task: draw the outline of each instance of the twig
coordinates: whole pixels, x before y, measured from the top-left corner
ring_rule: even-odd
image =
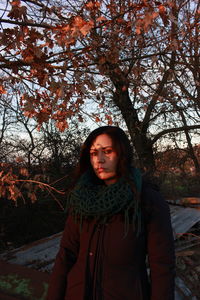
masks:
[[[64,191],[60,191],[50,185],[39,181],[33,180],[23,180],[17,179],[15,180],[11,180],[14,182],[28,182],[35,183],[39,185],[45,186],[47,189],[49,188],[54,191],[60,194],[64,195],[65,193]]]

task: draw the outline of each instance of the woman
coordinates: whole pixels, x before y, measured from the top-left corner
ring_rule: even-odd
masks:
[[[112,126],[106,126],[95,129],[88,137],[83,146],[79,163],[79,176],[70,194],[68,202],[69,212],[60,246],[51,277],[47,300],[157,300],[174,300],[174,271],[175,267],[173,238],[168,205],[157,191],[149,184],[142,182],[140,172],[131,166],[132,150],[128,138],[122,129]],[[150,274],[147,274],[147,260],[147,255]]]

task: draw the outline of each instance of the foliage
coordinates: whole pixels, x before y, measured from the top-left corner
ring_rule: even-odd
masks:
[[[0,237],[1,235],[0,249],[6,249],[10,247],[18,247],[22,245],[52,234],[62,230],[65,222],[66,215],[64,210],[66,199],[66,191],[71,183],[70,173],[71,174],[72,167],[63,165],[62,169],[55,170],[50,164],[42,165],[41,169],[39,165],[32,165],[27,174],[27,168],[20,166],[20,164],[12,164],[12,171],[10,163],[5,170],[5,162],[3,165],[4,175],[1,180],[0,222]],[[6,177],[8,181],[4,181]]]
[[[157,176],[160,180],[162,191],[167,199],[171,199],[177,200],[183,197],[200,197],[199,184],[199,175],[195,173],[195,168],[193,160],[191,158],[190,153],[188,148],[177,149],[168,147],[169,148],[162,152],[158,152],[156,155]],[[195,154],[198,159],[200,159],[199,150],[200,152],[200,145],[194,147]]]
[[[107,0],[95,1],[81,1],[63,2],[65,1],[9,1],[1,20],[3,30],[1,34],[2,43],[0,67],[2,71],[1,92],[3,94],[9,91],[11,85],[17,90],[20,100],[20,104],[26,116],[35,117],[40,126],[51,118],[56,121],[56,125],[62,132],[68,127],[70,118],[75,116],[78,121],[83,121],[82,110],[84,104],[91,100],[96,103],[99,110],[103,109],[105,113],[104,120],[111,125],[114,121],[109,111],[109,107],[113,105],[118,108],[127,126],[142,165],[153,165],[152,148],[155,142],[163,136],[172,132],[186,132],[200,127],[198,119],[199,113],[199,34],[198,22],[199,14],[199,2],[190,0],[183,2],[179,0],[173,1],[146,1],[142,0],[132,1],[128,0],[118,1]],[[93,117],[97,122],[101,120],[100,114],[93,113]]]
[[[163,151],[157,152],[155,156],[156,157],[156,161],[157,171],[161,173],[167,173],[167,172],[172,174],[185,176],[186,175],[195,175],[195,166],[190,153],[190,149],[187,147],[177,148],[173,148],[169,146]],[[199,164],[200,162],[200,143],[199,145],[195,145],[193,148],[196,157],[197,157]]]
[[[8,124],[8,128],[2,134],[2,139],[0,143],[2,147],[0,169],[1,178],[0,181],[0,196],[4,198],[16,201],[20,198],[24,199],[24,204],[28,198],[32,202],[36,201],[38,193],[45,193],[56,200],[59,194],[64,194],[65,187],[60,186],[61,178],[66,176],[77,163],[81,142],[87,133],[87,128],[83,129],[76,123],[72,123],[68,131],[61,133],[54,125],[53,121],[49,122],[42,126],[40,132],[36,131],[37,124],[31,121],[11,105],[6,108],[12,111],[5,116],[5,121],[12,116],[12,123]],[[15,126],[15,133],[11,132]],[[18,136],[23,133],[24,138]],[[2,129],[4,125],[2,122]]]
[[[5,275],[0,277],[0,285],[1,289],[7,290],[10,291],[10,290],[17,294],[21,295],[24,297],[29,297],[31,296],[31,292],[28,287],[30,282],[30,279],[19,279],[17,275],[11,275],[7,276]]]
[[[181,198],[188,197],[200,197],[199,188],[199,177],[190,175],[179,175],[171,173],[165,173],[164,176],[161,186],[161,189],[163,194],[167,200],[174,200],[178,202]]]
[[[62,132],[69,128],[70,121],[75,118],[78,123],[84,121],[85,104],[91,104],[88,114],[98,123],[102,120],[109,124],[113,124],[120,113],[127,127],[137,154],[139,165],[145,169],[155,170],[154,150],[157,143],[163,137],[168,137],[175,143],[179,132],[181,138],[185,137],[189,146],[191,157],[194,161],[196,173],[200,172],[199,163],[192,146],[192,134],[198,134],[200,126],[199,119],[199,100],[200,96],[199,59],[199,2],[192,0],[161,1],[131,0],[116,1],[110,0],[93,1],[75,0],[70,2],[62,1],[15,0],[6,2],[1,19],[1,38],[0,59],[1,79],[0,84],[2,113],[10,108],[9,96],[14,97],[17,104],[15,110],[24,112],[17,116],[27,129],[31,141],[30,144],[23,142],[24,149],[28,150],[28,160],[30,165],[37,147],[33,140],[32,131],[28,129],[29,117],[37,121],[38,128],[42,131],[49,120],[53,120],[54,126]],[[56,158],[57,162],[62,161],[62,154],[57,151],[60,141],[56,132],[44,135],[48,143],[48,149]],[[2,128],[2,134],[6,126],[11,126],[5,118]],[[37,142],[38,148],[42,147],[42,143]],[[98,108],[98,113],[93,110],[94,106]]]
[[[0,249],[19,246],[57,232],[63,229],[66,216],[64,211],[66,198],[66,192],[71,182],[71,172],[77,162],[81,141],[86,133],[86,129],[82,130],[77,124],[71,125],[68,131],[62,133],[50,122],[38,132],[35,124],[26,118],[19,119],[14,112],[12,115],[12,122],[11,127],[7,129],[1,143],[3,149],[0,166],[1,177],[0,180],[0,198]],[[23,139],[18,136],[17,127],[19,132],[25,134]],[[16,124],[14,132],[10,129]],[[80,139],[80,130],[82,134]]]

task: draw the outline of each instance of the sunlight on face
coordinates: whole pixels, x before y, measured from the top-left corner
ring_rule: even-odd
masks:
[[[117,170],[118,156],[114,148],[113,147],[112,139],[106,134],[101,134],[96,138],[91,146],[90,151],[90,161],[95,173],[99,179],[103,180],[107,185],[114,183],[117,181]]]

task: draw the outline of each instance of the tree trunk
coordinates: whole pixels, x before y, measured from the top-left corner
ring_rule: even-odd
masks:
[[[200,166],[197,158],[195,154],[191,140],[191,138],[188,130],[186,128],[184,131],[188,145],[188,151],[189,155],[193,161],[195,169],[196,176],[200,174]],[[184,126],[187,128],[187,123],[186,119],[182,110],[179,111],[179,112],[181,116]]]
[[[132,104],[129,95],[128,89],[128,85],[123,85],[118,83],[116,86],[116,90],[114,93],[113,101],[117,106],[120,110],[124,119],[130,134],[132,142],[138,156],[139,163],[139,167],[140,167],[146,171],[151,174],[155,171],[155,160],[153,152],[153,146],[151,140],[147,136],[147,132],[143,130],[142,123],[139,121],[137,113]]]

